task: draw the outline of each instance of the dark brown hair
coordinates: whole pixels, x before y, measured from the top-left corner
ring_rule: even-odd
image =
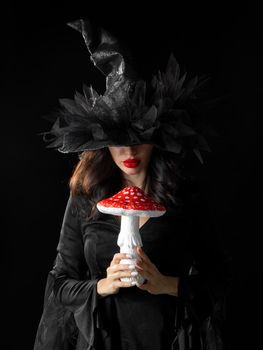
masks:
[[[89,202],[92,208],[90,217],[96,217],[98,213],[96,207],[96,203],[102,199],[113,195],[123,188],[123,182],[121,172],[113,160],[108,148],[104,148],[96,151],[85,151],[80,155],[80,159],[73,172],[70,182],[70,189],[73,196],[81,195],[85,195]],[[177,205],[177,193],[179,182],[181,177],[178,157],[171,153],[162,151],[154,147],[148,169],[147,181],[148,185],[148,194],[166,207],[173,207]]]

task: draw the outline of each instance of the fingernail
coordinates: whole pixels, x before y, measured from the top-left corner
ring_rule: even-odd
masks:
[[[133,271],[132,273],[131,271],[131,276],[137,276],[138,274],[138,272],[137,271]]]
[[[135,267],[138,269],[143,270],[143,268],[137,264],[136,265]]]
[[[129,265],[129,269],[135,269],[135,265]]]
[[[130,254],[126,254],[127,259],[128,258],[132,258],[132,255]]]

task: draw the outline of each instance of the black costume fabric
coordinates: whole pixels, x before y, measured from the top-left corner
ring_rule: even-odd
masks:
[[[187,206],[177,210],[168,210],[164,216],[149,219],[140,229],[144,250],[163,275],[180,276],[180,291],[178,297],[166,295],[153,295],[136,287],[120,289],[117,294],[101,298],[96,291],[96,284],[99,279],[106,277],[106,270],[114,254],[118,252],[117,239],[121,225],[114,216],[100,213],[98,219],[86,220],[90,209],[87,199],[83,196],[74,197],[70,196],[64,217],[54,266],[48,277],[43,314],[38,328],[34,350],[118,350],[220,350],[227,349],[223,339],[224,307],[226,294],[228,287],[227,267],[228,258],[215,240],[215,235],[208,219],[199,220],[203,209],[200,205],[195,207]]]

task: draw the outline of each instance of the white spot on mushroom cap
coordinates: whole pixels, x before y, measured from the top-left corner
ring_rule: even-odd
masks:
[[[123,212],[123,215],[130,215],[141,216],[145,213],[156,211],[158,212],[163,211],[165,212],[165,208],[160,204],[156,202],[149,197],[139,188],[131,186],[131,187],[126,188],[121,191],[113,196],[114,197],[107,198],[101,201],[101,207],[107,208],[107,213],[111,213],[109,210],[113,209],[114,213]],[[159,216],[161,214],[155,214]]]

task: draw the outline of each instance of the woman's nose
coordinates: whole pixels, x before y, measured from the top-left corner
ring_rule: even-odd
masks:
[[[135,146],[125,146],[124,148],[123,146],[124,152],[126,155],[135,156],[137,152]]]

